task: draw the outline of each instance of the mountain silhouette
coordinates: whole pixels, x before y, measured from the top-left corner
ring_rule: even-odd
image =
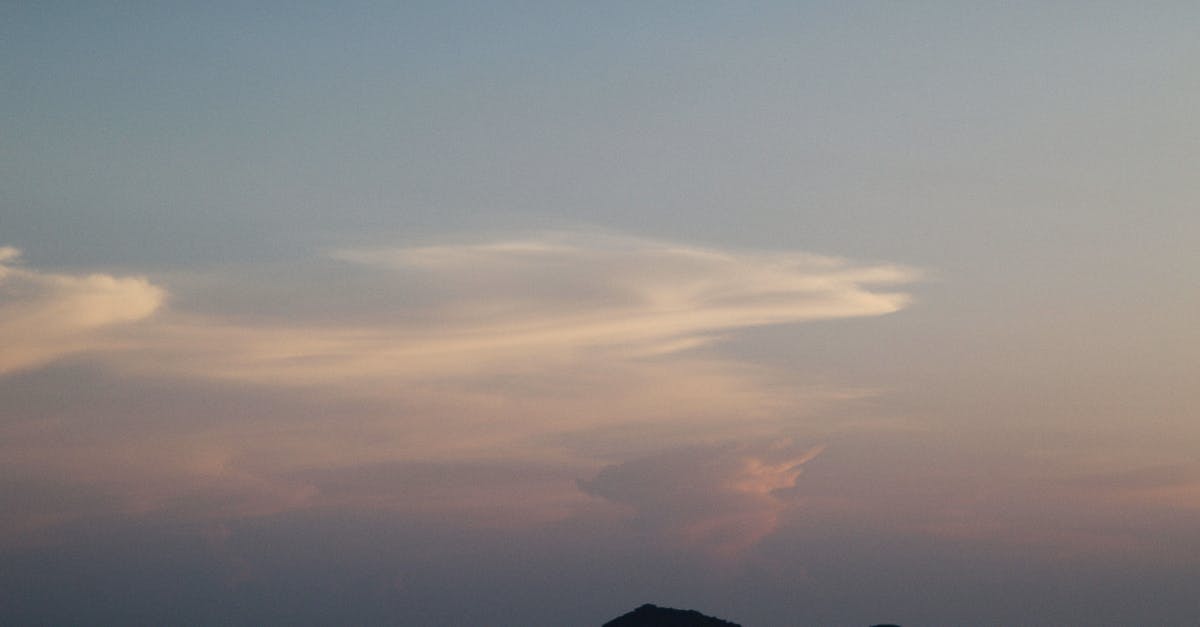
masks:
[[[644,604],[636,609],[606,623],[601,627],[741,627],[739,624],[705,615],[695,610],[684,610],[659,607],[652,604]],[[891,623],[874,625],[871,627],[901,627]]]
[[[735,623],[704,615],[694,610],[684,610],[658,607],[652,604],[645,604],[632,611],[606,623],[601,627],[742,627]]]

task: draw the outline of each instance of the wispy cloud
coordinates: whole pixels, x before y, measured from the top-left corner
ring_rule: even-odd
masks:
[[[353,275],[355,265],[387,269],[389,274],[378,279],[394,299],[372,304],[376,312],[355,311],[355,323],[310,320],[283,312],[276,318],[249,323],[211,312],[168,311],[126,338],[141,352],[123,356],[124,363],[160,373],[171,372],[282,385],[317,385],[393,377],[459,375],[543,359],[575,359],[584,351],[632,357],[668,354],[700,346],[736,329],[774,324],[887,314],[907,305],[908,295],[876,288],[911,283],[918,273],[895,265],[856,265],[840,259],[795,253],[737,253],[627,237],[552,233],[539,236],[482,243],[338,250],[329,255]],[[47,363],[60,356],[104,345],[100,331],[123,322],[142,320],[160,311],[166,292],[143,278],[43,273],[15,265],[19,251],[0,248],[0,336],[7,344],[0,373]],[[295,285],[310,291],[331,293],[333,285]]]
[[[591,502],[573,481],[616,463],[584,485],[588,493],[629,505],[668,542],[733,556],[772,530],[785,505],[773,491],[789,487],[812,452],[789,447],[711,443],[772,440],[786,434],[815,398],[839,398],[840,390],[771,385],[771,370],[723,357],[719,350],[696,350],[748,327],[885,314],[904,307],[909,297],[893,289],[918,278],[912,269],[802,254],[724,251],[620,236],[551,233],[485,242],[335,250],[310,274],[290,269],[209,276],[202,307],[187,280],[178,280],[168,309],[165,290],[143,279],[52,274],[20,267],[14,250],[2,253],[0,337],[6,348],[0,373],[31,369],[87,349],[94,376],[162,391],[132,395],[100,412],[154,418],[127,422],[83,411],[0,426],[5,441],[0,448],[11,470],[101,492],[129,511],[167,511],[190,517],[250,516],[307,507],[362,507],[495,521],[543,521],[568,516],[571,509]],[[238,314],[239,300],[256,291],[280,296],[250,316]],[[106,428],[66,431],[69,422],[107,419]],[[454,481],[432,483],[416,479],[432,468]]]
[[[826,319],[880,315],[896,311],[908,303],[908,295],[876,288],[913,282],[918,276],[914,270],[892,265],[857,265],[839,259],[792,253],[735,253],[624,237],[551,234],[536,237],[472,244],[337,250],[333,259],[390,270],[391,287],[402,286],[388,312],[376,312],[372,322],[351,325],[307,324],[286,318],[267,324],[245,325],[211,316],[173,315],[158,326],[149,342],[146,367],[186,370],[193,374],[283,385],[319,385],[397,377],[456,376],[541,361],[577,359],[584,352],[625,358],[668,354],[702,345],[738,328]]]
[[[164,302],[165,292],[144,278],[114,276],[106,274],[71,275],[42,272],[19,266],[20,250],[3,246],[0,250],[0,344],[4,347],[0,355],[0,374],[36,367],[71,354],[114,347],[113,338],[107,332],[117,325],[142,320],[155,313]]]

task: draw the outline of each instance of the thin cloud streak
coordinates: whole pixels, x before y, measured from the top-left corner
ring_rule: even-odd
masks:
[[[428,285],[440,285],[441,299],[408,310],[402,301],[394,305],[407,313],[424,313],[393,323],[347,325],[296,322],[288,318],[251,324],[183,311],[160,312],[166,291],[142,278],[120,278],[102,274],[79,276],[43,273],[12,266],[19,252],[5,247],[0,259],[0,282],[5,298],[0,307],[0,336],[10,348],[0,363],[0,373],[46,364],[61,356],[89,349],[126,349],[108,357],[115,363],[150,372],[222,378],[278,385],[317,385],[376,378],[462,375],[516,360],[578,357],[581,351],[600,351],[621,357],[663,355],[699,347],[731,331],[755,326],[888,314],[909,303],[907,294],[873,290],[878,286],[910,283],[919,277],[914,270],[892,265],[856,266],[839,259],[800,254],[731,253],[632,238],[549,234],[541,238],[483,244],[336,251],[333,259],[394,269],[396,282],[409,281],[415,293]],[[154,316],[153,322],[121,336],[122,344],[100,342],[105,328]]]
[[[902,309],[910,300],[906,294],[873,290],[879,286],[910,283],[919,277],[914,270],[892,265],[855,266],[839,259],[799,254],[730,253],[630,238],[549,235],[542,238],[483,244],[338,251],[331,256],[338,260],[392,269],[396,282],[408,281],[416,292],[435,284],[443,297],[398,322],[341,327],[324,324],[239,325],[216,318],[181,314],[166,317],[146,338],[143,369],[180,369],[189,374],[281,385],[323,385],[398,377],[454,377],[536,360],[577,360],[584,351],[622,358],[668,354],[701,346],[739,328],[827,319],[882,315]]]

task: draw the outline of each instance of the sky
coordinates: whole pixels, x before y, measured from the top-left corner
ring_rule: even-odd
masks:
[[[1200,330],[1200,190],[1194,174],[1200,159],[1200,6],[1190,2],[308,2],[9,2],[0,7],[0,612],[2,624],[213,624],[598,625],[644,603],[691,609],[749,625],[1193,625],[1200,612]]]

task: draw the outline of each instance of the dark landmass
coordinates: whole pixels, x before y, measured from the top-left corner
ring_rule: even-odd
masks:
[[[694,610],[684,610],[658,607],[651,604],[645,604],[632,611],[606,623],[601,627],[742,627],[735,623],[704,615]]]
[[[632,611],[606,623],[601,627],[741,627],[739,624],[716,618],[707,616],[695,610],[684,610],[658,607],[652,604],[645,604]],[[872,627],[900,627],[893,624],[879,624]]]

